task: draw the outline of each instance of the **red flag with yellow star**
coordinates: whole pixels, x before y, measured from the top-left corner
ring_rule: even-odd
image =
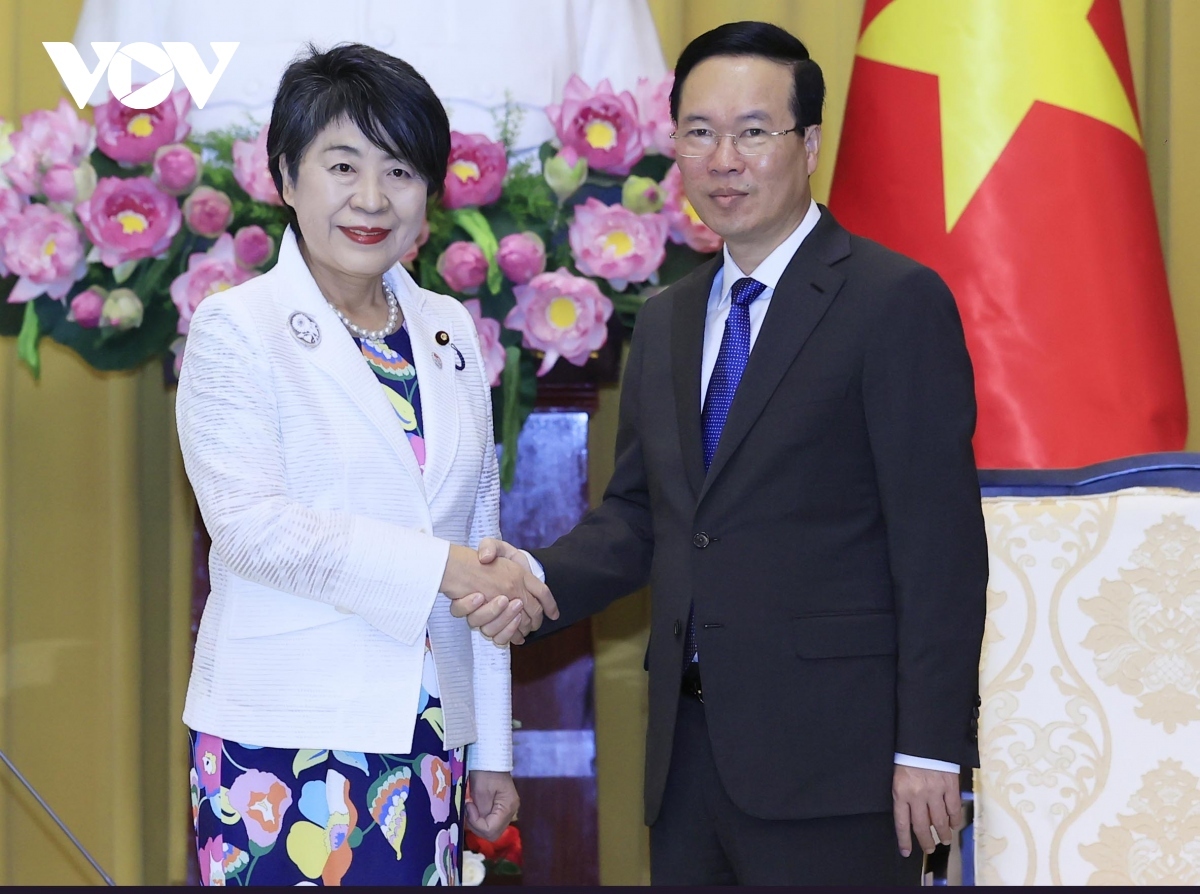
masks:
[[[1118,0],[867,0],[830,202],[841,223],[939,271],[957,297],[975,370],[979,415],[975,446],[981,468],[1074,467],[1130,454],[1183,449],[1188,425],[1180,358]]]

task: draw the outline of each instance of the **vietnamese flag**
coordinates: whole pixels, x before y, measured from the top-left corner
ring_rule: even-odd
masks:
[[[867,0],[829,206],[846,227],[938,270],[957,298],[975,371],[979,416],[974,448],[981,468],[1074,467],[1132,454],[1183,449],[1187,431],[1187,413],[1180,358],[1118,0]]]

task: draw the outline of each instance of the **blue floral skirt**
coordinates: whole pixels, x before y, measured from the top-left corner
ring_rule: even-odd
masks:
[[[399,755],[316,749],[265,748],[190,731],[192,749],[191,794],[201,880],[203,885],[458,885],[461,875],[464,780],[463,748],[447,752],[442,744],[443,716],[431,652],[427,641],[423,682],[411,754]]]

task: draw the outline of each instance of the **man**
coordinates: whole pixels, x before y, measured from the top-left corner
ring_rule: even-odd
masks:
[[[846,231],[810,197],[809,177],[817,166],[824,87],[820,70],[797,38],[770,24],[745,22],[722,26],[695,39],[680,56],[671,100],[683,187],[701,219],[726,240],[723,254],[644,305],[634,334],[623,385],[615,470],[602,504],[552,547],[534,551],[562,613],[541,632],[571,624],[650,581],[653,587],[645,803],[655,884],[885,884],[917,881],[920,853],[950,838],[960,813],[958,766],[976,760],[972,728],[988,569],[979,493],[971,443],[976,418],[971,367],[953,297],[934,272]],[[531,625],[502,602],[479,599],[455,607],[488,633],[519,638]],[[490,542],[480,557],[524,555],[508,545]]]

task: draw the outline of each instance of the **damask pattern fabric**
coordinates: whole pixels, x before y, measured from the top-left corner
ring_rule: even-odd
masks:
[[[1086,497],[984,499],[991,563],[987,622],[981,666],[980,769],[977,782],[976,869],[978,884],[1200,885],[1200,559],[1200,494],[1144,488]]]
[[[461,877],[464,781],[463,749],[445,750],[442,745],[443,717],[435,666],[427,639],[419,713],[411,754],[399,755],[312,749],[261,748],[190,730],[192,751],[191,796],[202,885],[456,885]]]

